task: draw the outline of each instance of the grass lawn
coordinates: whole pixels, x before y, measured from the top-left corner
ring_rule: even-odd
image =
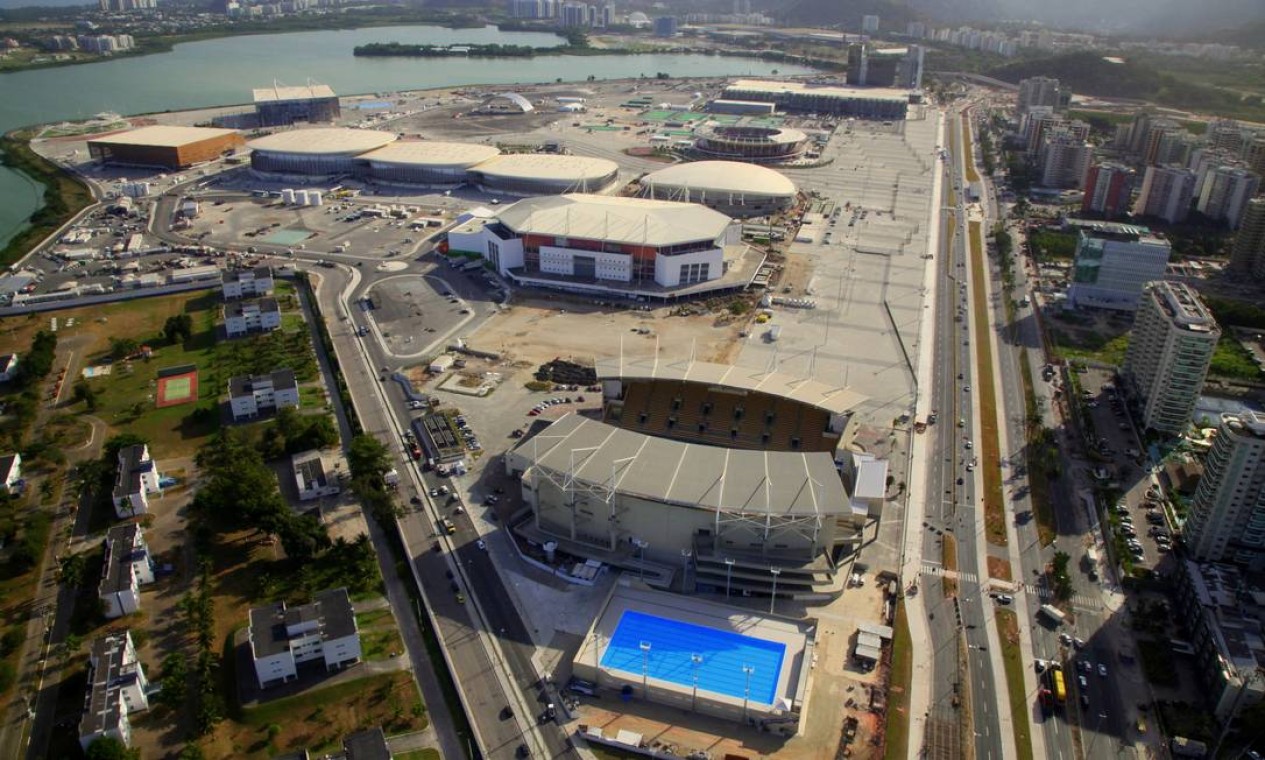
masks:
[[[1257,381],[1261,379],[1262,371],[1256,364],[1250,351],[1244,347],[1231,331],[1226,331],[1222,336],[1217,345],[1212,358],[1209,375],[1240,380]]]
[[[288,332],[294,332],[301,331],[306,329],[306,324],[301,313],[297,312],[287,312],[282,314],[281,330]]]
[[[978,182],[980,178],[975,166],[974,162],[969,115],[963,113],[962,118],[962,145],[965,167],[965,178],[968,183]]]
[[[977,360],[976,385],[981,425],[980,435],[981,467],[984,483],[983,499],[985,508],[986,538],[991,545],[1005,546],[1008,541],[1006,529],[1005,502],[1002,487],[998,438],[997,401],[992,360],[992,343],[991,332],[988,328],[988,304],[985,288],[988,266],[984,257],[981,224],[972,221],[969,226],[973,301]]]
[[[359,730],[380,725],[388,735],[421,730],[427,726],[426,715],[409,672],[397,672],[366,677],[276,701],[244,710],[240,721],[224,721],[216,730],[213,744],[203,746],[209,757],[266,758],[279,753],[304,749],[317,754],[341,747],[342,737]]]
[[[393,653],[396,657],[404,650],[398,632],[393,628],[367,630],[361,629],[362,656],[365,661],[392,659]]]
[[[1018,636],[1018,617],[1012,610],[999,610],[996,614],[1004,664],[1010,708],[1013,724],[1018,758],[1033,758],[1031,731],[1029,720],[1030,707],[1027,700],[1024,682],[1024,664]]]
[[[885,746],[884,757],[888,760],[902,760],[908,756],[909,728],[909,693],[912,686],[912,652],[905,603],[900,601],[896,608],[887,718],[885,729]]]
[[[1076,234],[1045,229],[1034,232],[1029,237],[1029,246],[1039,261],[1053,261],[1058,260],[1069,261],[1074,258],[1078,240]]]
[[[946,572],[957,572],[956,540],[954,536],[945,533],[942,537],[942,564]],[[940,579],[944,597],[950,597],[957,594],[957,580],[947,575]]]
[[[424,748],[421,749],[393,755],[394,760],[442,760],[442,756],[438,750],[433,748]]]

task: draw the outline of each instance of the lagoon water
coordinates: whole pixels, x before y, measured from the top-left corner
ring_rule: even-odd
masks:
[[[580,80],[592,75],[599,79],[652,76],[661,71],[674,76],[769,75],[775,69],[784,74],[809,73],[808,69],[753,59],[688,55],[543,56],[531,59],[444,59],[353,57],[354,46],[374,42],[398,42],[410,44],[516,44],[543,47],[558,45],[561,39],[547,32],[501,32],[495,28],[459,29],[417,25],[232,37],[184,44],[167,53],[97,63],[0,75],[0,130],[6,131],[25,125],[83,118],[105,111],[127,114],[249,103],[252,89],[276,82],[298,86],[309,80],[329,85],[340,95],[487,83],[533,83]],[[38,189],[26,179],[0,167],[0,246],[20,231],[41,203]]]

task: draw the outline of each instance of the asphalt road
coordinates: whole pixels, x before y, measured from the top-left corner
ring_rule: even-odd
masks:
[[[561,728],[552,724],[537,727],[537,717],[551,698],[542,699],[539,681],[531,662],[532,642],[486,552],[477,549],[478,534],[465,516],[451,514],[454,505],[432,504],[427,491],[444,481],[423,476],[405,454],[401,437],[410,420],[402,390],[396,383],[382,383],[382,367],[396,368],[375,341],[359,338],[352,333],[352,322],[335,318],[344,311],[331,295],[332,289],[321,288],[322,308],[329,317],[330,332],[341,357],[364,357],[360,360],[343,360],[343,374],[356,400],[364,429],[389,446],[395,458],[394,464],[401,473],[401,499],[406,502],[415,497],[427,503],[429,510],[413,510],[399,522],[427,603],[438,624],[438,632],[450,660],[454,675],[467,698],[467,706],[485,757],[514,758],[520,744],[526,744],[534,757],[570,757],[574,755]],[[433,517],[436,513],[450,516],[458,527],[455,536],[440,536]],[[479,632],[498,637],[499,646],[489,650]],[[349,296],[353,302],[371,283],[363,280]],[[325,269],[323,275],[347,276],[342,269]],[[508,693],[498,675],[505,672],[511,686]],[[475,602],[487,618],[485,623],[475,611]]]

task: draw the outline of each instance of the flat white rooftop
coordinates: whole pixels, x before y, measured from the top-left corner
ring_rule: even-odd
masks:
[[[541,196],[522,200],[504,209],[499,215],[501,221],[517,233],[579,238],[648,246],[665,246],[718,239],[731,223],[730,217],[697,204],[623,197],[580,194],[567,194],[558,196]]]
[[[315,85],[293,86],[275,85],[271,87],[253,89],[253,98],[255,103],[311,99],[336,97],[332,88],[327,85]]]
[[[179,147],[226,135],[235,134],[237,130],[213,128],[157,125],[138,128],[121,134],[90,138],[90,142],[102,144],[149,146],[166,147]]]
[[[726,91],[745,92],[760,92],[774,94],[785,93],[846,99],[878,99],[908,101],[910,91],[894,88],[868,87],[854,87],[834,85],[823,86],[794,81],[739,80],[726,87]]]
[[[265,136],[247,143],[252,150],[277,153],[316,155],[358,155],[384,146],[396,140],[396,134],[381,131],[344,128],[314,128],[284,131]]]

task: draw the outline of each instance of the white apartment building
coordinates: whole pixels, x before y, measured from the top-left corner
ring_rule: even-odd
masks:
[[[1093,148],[1089,143],[1070,135],[1058,135],[1047,141],[1042,162],[1042,174],[1041,185],[1050,188],[1066,188],[1079,189],[1084,187],[1093,155]]]
[[[318,593],[312,603],[291,607],[283,603],[251,609],[250,614],[249,637],[255,671],[261,688],[297,678],[297,666],[304,662],[323,661],[327,670],[338,669],[357,662],[361,655],[360,639],[351,602],[345,587]]]
[[[1121,373],[1132,395],[1142,403],[1144,428],[1172,435],[1181,434],[1187,427],[1202,389],[1221,332],[1216,322],[1196,292],[1185,283],[1157,281],[1146,285],[1135,319]]]
[[[222,277],[222,295],[225,300],[266,296],[272,293],[275,286],[275,282],[271,268],[266,266],[261,266],[251,269],[225,270]]]
[[[253,419],[262,414],[285,407],[298,407],[300,403],[299,391],[293,371],[286,369],[279,369],[267,375],[233,377],[229,382],[230,405],[234,421]]]
[[[1220,166],[1212,172],[1204,183],[1197,204],[1198,211],[1210,219],[1217,221],[1224,221],[1231,230],[1238,229],[1242,222],[1249,201],[1254,198],[1260,188],[1261,178],[1245,168],[1232,166]]]
[[[1076,251],[1071,285],[1068,295],[1069,304],[1074,307],[1090,307],[1130,311],[1136,309],[1146,283],[1163,280],[1171,251],[1169,243],[1150,234],[1147,228],[1128,225],[1105,223],[1082,228]]]
[[[258,332],[267,332],[281,328],[281,310],[276,299],[269,297],[246,301],[231,301],[221,307],[227,336],[231,338]]]
[[[136,612],[140,607],[140,586],[154,581],[153,563],[140,526],[134,522],[110,528],[105,541],[105,558],[101,580],[99,584],[99,596],[105,611],[105,617],[112,619]]]
[[[292,455],[291,463],[299,500],[303,501],[340,494],[339,482],[328,477],[320,452],[315,449]]]
[[[113,497],[117,518],[124,519],[148,512],[148,494],[157,493],[161,495],[160,476],[146,444],[137,444],[122,448],[118,453],[118,464]]]
[[[131,733],[128,715],[133,712],[149,710],[148,682],[138,657],[129,630],[94,640],[90,648],[88,688],[84,713],[79,724],[79,742],[84,751],[96,740],[105,737],[114,737],[127,746],[131,746]]]
[[[1189,518],[1185,528],[1186,545],[1193,558],[1205,561],[1225,561],[1248,565],[1255,571],[1265,565],[1265,413],[1222,414],[1217,434],[1204,462],[1204,472],[1192,500]]]
[[[1197,175],[1192,170],[1178,166],[1149,166],[1146,171],[1140,192],[1134,206],[1133,213],[1139,216],[1147,216],[1159,218],[1171,224],[1184,222],[1189,213],[1197,182]]]

